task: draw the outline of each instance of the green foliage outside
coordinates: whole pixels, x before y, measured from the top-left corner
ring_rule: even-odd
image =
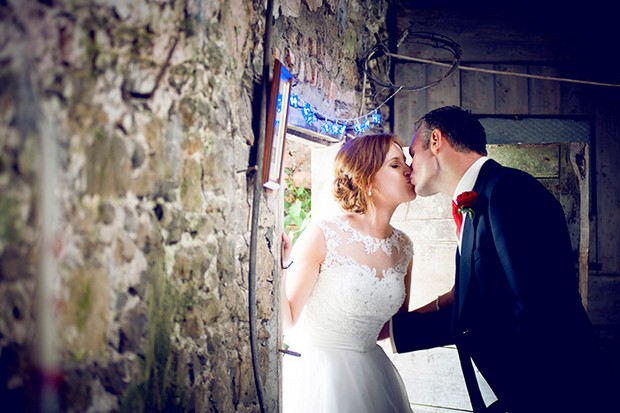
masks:
[[[290,169],[285,167],[286,174],[285,179],[286,186],[284,193],[284,232],[289,235],[293,244],[311,220],[311,192],[303,186],[295,186]]]

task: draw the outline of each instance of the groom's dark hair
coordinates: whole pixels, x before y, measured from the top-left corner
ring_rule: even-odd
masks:
[[[426,114],[416,122],[414,126],[416,131],[422,127],[424,139],[423,144],[424,149],[428,148],[429,141],[431,132],[435,129],[439,129],[456,150],[462,152],[468,152],[472,151],[482,155],[487,155],[486,144],[486,134],[484,128],[478,119],[472,115],[470,111],[457,106],[444,106],[431,111]]]

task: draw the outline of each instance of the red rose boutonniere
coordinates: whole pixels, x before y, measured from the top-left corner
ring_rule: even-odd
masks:
[[[458,195],[456,199],[456,203],[458,208],[458,212],[463,216],[466,212],[469,216],[472,220],[475,214],[473,207],[475,206],[478,195],[475,191],[467,191]]]

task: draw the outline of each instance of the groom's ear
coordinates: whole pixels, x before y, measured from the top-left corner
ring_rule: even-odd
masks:
[[[440,150],[445,143],[445,138],[442,133],[441,130],[436,128],[431,133],[431,135],[429,141],[429,147],[435,156],[436,155],[437,155]]]

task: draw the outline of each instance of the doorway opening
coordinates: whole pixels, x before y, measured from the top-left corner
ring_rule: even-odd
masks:
[[[287,130],[286,141],[286,149],[283,162],[284,214],[284,230],[294,243],[297,238],[312,219],[321,215],[325,194],[330,199],[331,193],[325,193],[325,183],[331,179],[333,172],[332,164],[334,156],[341,145],[340,141],[326,135],[289,125]],[[325,157],[324,153],[334,155]]]

